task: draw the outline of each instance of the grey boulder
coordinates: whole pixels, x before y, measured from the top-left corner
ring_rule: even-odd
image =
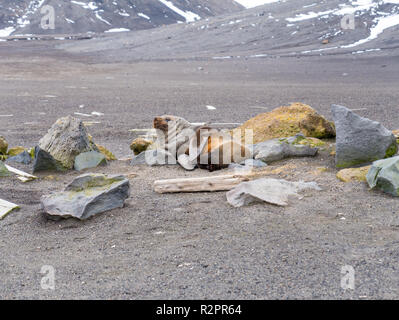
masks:
[[[298,144],[298,142],[306,138],[301,134],[292,137],[286,138],[278,138],[262,142],[254,145],[254,159],[262,161],[268,163],[281,160],[286,158],[295,157],[315,156],[318,151],[318,147],[311,147],[307,145]]]
[[[48,153],[66,169],[72,169],[74,166],[75,159],[79,154],[90,151],[99,151],[95,144],[91,141],[86,128],[81,120],[69,116],[58,119],[49,130],[47,134],[39,141],[39,147]]]
[[[9,162],[14,162],[28,165],[29,164],[32,162],[32,159],[30,155],[27,151],[23,151],[23,152],[15,156],[11,157],[6,160],[7,164]]]
[[[336,166],[339,168],[347,168],[369,163],[378,160],[394,156],[397,152],[398,148],[397,142],[393,133],[377,122],[359,116],[344,106],[332,105],[332,112],[336,128]]]
[[[374,162],[371,167],[366,176],[367,181],[369,185],[372,189],[376,187],[394,196],[399,196],[399,155],[388,159],[380,160]]]
[[[101,153],[100,152],[92,151],[88,151],[90,152],[85,152],[80,154],[75,158],[74,169],[78,171],[82,171],[82,170],[90,168],[94,168],[101,165],[106,165],[107,163],[106,157]]]
[[[82,220],[88,219],[91,216],[117,208],[123,208],[124,202],[130,195],[130,187],[129,180],[125,177],[121,175],[116,175],[108,176],[101,174],[92,174],[88,173],[78,177],[61,192],[50,195],[44,196],[41,199],[42,208],[49,218],[54,217],[68,218],[73,217]]]

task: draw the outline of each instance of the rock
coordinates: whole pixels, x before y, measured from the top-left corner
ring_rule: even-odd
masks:
[[[399,156],[398,156],[387,159],[374,161],[366,177],[368,183],[371,189],[376,187],[394,196],[399,196]]]
[[[47,171],[51,170],[60,171],[64,171],[66,170],[64,166],[58,161],[53,158],[49,153],[43,150],[38,146],[36,146],[35,149],[35,154],[33,162],[33,173],[40,171]]]
[[[174,157],[168,152],[161,149],[157,149],[155,150],[148,150],[144,152],[141,153],[133,158],[131,162],[131,165],[135,166],[136,165],[143,165],[143,164],[151,166],[161,165],[165,165],[169,164],[172,165],[177,164],[175,157]]]
[[[8,147],[8,143],[3,136],[0,136],[0,154],[5,155],[7,154]]]
[[[68,169],[72,169],[75,161],[75,157],[84,152],[94,151],[98,151],[94,143],[91,142],[86,128],[81,120],[80,120],[70,116],[58,119],[48,132],[39,142],[39,147],[51,155],[56,160],[61,163],[64,168]]]
[[[116,175],[108,176],[100,174],[92,174],[88,173],[78,177],[61,192],[50,195],[44,196],[41,199],[42,210],[50,217],[59,217],[66,218],[73,217],[82,220],[88,219],[91,216],[117,208],[123,208],[124,202],[130,195],[130,185],[128,179],[121,175]]]
[[[291,182],[284,180],[262,178],[260,179],[254,180],[247,182],[242,182],[227,193],[227,200],[233,207],[240,207],[258,201],[264,201],[268,203],[283,206],[287,206],[289,197],[294,196],[299,197],[298,192],[308,189],[321,190],[321,188],[314,182]]]
[[[243,171],[250,171],[254,168],[258,168],[265,167],[268,165],[266,163],[260,160],[248,159],[246,159],[239,164],[237,163],[233,163],[229,164],[228,169],[238,170]]]
[[[88,151],[90,152],[85,152],[80,154],[75,158],[74,169],[78,171],[82,171],[82,170],[90,168],[94,168],[101,165],[106,165],[107,163],[105,156],[102,153],[94,151]]]
[[[303,135],[299,134],[293,137],[274,139],[259,143],[254,146],[254,158],[262,161],[268,163],[281,160],[286,158],[293,157],[314,156],[318,153],[318,148],[313,148],[308,145],[304,144],[299,144],[302,140],[306,139]]]
[[[392,133],[379,123],[359,116],[343,106],[336,105],[332,105],[332,111],[337,131],[336,144],[336,166],[339,168],[347,168],[369,163],[377,160],[394,156],[397,153],[398,147],[395,137]]]
[[[245,161],[241,162],[241,165],[247,166],[260,168],[261,167],[265,167],[268,165],[264,161],[252,159],[246,159]]]
[[[338,179],[344,182],[348,182],[357,181],[361,182],[366,181],[366,176],[371,166],[365,166],[367,167],[353,168],[349,168],[340,170],[336,175]]]
[[[2,161],[0,161],[0,177],[7,177],[11,175],[11,171],[10,173],[8,169],[7,169]]]
[[[103,146],[96,144],[97,149],[104,155],[107,161],[110,161],[117,160],[117,159],[114,154]]]
[[[29,153],[25,150],[23,152],[18,154],[19,155],[13,156],[8,158],[6,162],[14,162],[23,164],[27,165],[31,163],[32,161],[32,159]]]
[[[25,148],[21,146],[17,146],[17,147],[10,148],[7,153],[7,154],[9,157],[13,157],[25,151]]]
[[[245,133],[245,129],[253,130],[253,134],[254,144],[276,138],[287,137],[293,136],[301,132],[307,137],[326,138],[335,137],[335,129],[333,124],[317,113],[314,109],[307,105],[299,103],[294,103],[289,106],[285,106],[277,108],[267,113],[262,113],[247,121],[241,126],[233,130],[234,135],[239,134],[244,142]]]
[[[133,140],[130,146],[130,148],[134,153],[136,155],[140,154],[142,152],[146,151],[153,143],[153,141],[147,140],[142,138],[138,138],[134,140]]]

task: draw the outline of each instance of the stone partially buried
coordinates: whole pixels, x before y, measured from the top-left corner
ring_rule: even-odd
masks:
[[[81,171],[85,169],[94,168],[101,165],[106,165],[107,161],[105,155],[99,152],[93,151],[88,152],[82,153],[75,158],[74,169],[78,171]]]
[[[332,111],[337,132],[336,141],[336,166],[339,168],[345,168],[357,166],[393,156],[397,153],[398,147],[397,142],[393,133],[377,122],[359,116],[344,106],[332,105]]]
[[[130,195],[130,184],[128,179],[121,175],[114,175],[92,174],[88,173],[78,177],[61,192],[50,195],[44,196],[41,199],[42,208],[49,217],[56,217],[68,218],[73,217],[81,220],[85,220],[97,214],[117,208],[123,208],[124,202]]]

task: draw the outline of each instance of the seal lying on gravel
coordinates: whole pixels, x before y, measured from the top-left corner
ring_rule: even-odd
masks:
[[[217,129],[204,126],[196,126],[182,118],[170,115],[165,115],[155,118],[153,123],[154,127],[157,131],[157,148],[163,149],[175,155],[180,165],[187,170],[193,170],[197,166],[203,169],[207,169],[210,171],[218,170],[227,167],[230,163],[234,162],[238,163],[252,156],[250,150],[243,145],[238,141],[233,140],[230,133],[217,130]]]
[[[156,148],[165,150],[176,156],[176,160],[180,154],[184,154],[188,152],[190,138],[195,134],[196,127],[186,120],[180,117],[169,115],[162,115],[154,118],[153,122],[153,126],[156,130],[157,134]]]

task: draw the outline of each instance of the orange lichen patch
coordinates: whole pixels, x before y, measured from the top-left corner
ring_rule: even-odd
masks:
[[[330,138],[335,136],[335,126],[309,106],[301,103],[294,103],[289,106],[283,106],[275,109],[270,112],[260,114],[248,120],[241,126],[233,130],[233,134],[239,134],[244,142],[245,134],[245,130],[253,130],[253,135],[254,143],[257,143],[275,138],[285,137],[289,137],[301,132],[307,137],[324,138]]]
[[[371,166],[365,166],[367,167],[355,168],[349,168],[341,170],[336,175],[338,179],[344,182],[359,181],[366,181],[366,176]]]

